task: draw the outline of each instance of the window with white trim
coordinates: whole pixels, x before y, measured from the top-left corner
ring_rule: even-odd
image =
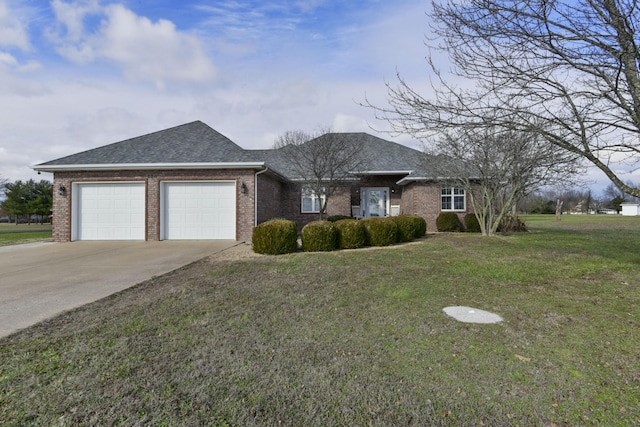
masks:
[[[441,189],[441,211],[466,211],[466,204],[465,189],[460,188],[451,187],[453,188],[445,188]]]
[[[310,189],[302,189],[301,208],[301,213],[319,213],[320,211],[321,201],[324,202],[325,196],[318,197],[314,191]]]

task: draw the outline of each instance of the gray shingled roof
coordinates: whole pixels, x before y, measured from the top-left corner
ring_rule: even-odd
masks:
[[[399,182],[404,184],[408,181],[439,181],[456,178],[463,174],[466,177],[474,178],[480,175],[477,169],[473,165],[467,164],[460,159],[441,154],[436,155],[423,155],[420,162],[413,172]]]
[[[207,163],[253,163],[266,165],[269,169],[287,179],[295,179],[286,160],[277,149],[245,150],[226,137],[199,120],[190,123],[89,150],[34,166],[35,169],[46,169],[49,165],[63,171],[65,166],[92,165],[135,165]],[[355,172],[365,174],[369,172],[402,172],[407,173],[419,169],[422,163],[423,152],[364,133],[338,133],[339,137],[347,138],[348,142],[362,145],[361,154],[364,160],[361,169]]]
[[[246,151],[226,137],[200,121],[195,121],[190,123],[89,150],[44,163],[36,166],[69,165],[135,164],[172,163],[201,163],[240,162]]]
[[[416,169],[420,164],[423,156],[422,152],[403,145],[385,140],[366,133],[343,133],[341,134],[351,142],[361,144],[362,150],[363,163],[359,172],[378,171],[410,171]]]
[[[414,149],[364,133],[336,133],[331,136],[344,138],[350,143],[361,146],[361,154],[363,161],[358,171],[352,171],[358,174],[365,174],[369,172],[403,172],[407,174],[420,166],[423,153]],[[247,161],[254,161],[263,160],[273,170],[285,177],[293,180],[297,178],[287,163],[287,157],[280,155],[282,149],[272,149],[270,150],[248,150]],[[323,139],[324,135],[316,140]]]

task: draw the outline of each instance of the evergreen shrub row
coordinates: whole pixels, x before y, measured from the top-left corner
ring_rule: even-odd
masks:
[[[439,214],[436,220],[436,227],[439,232],[460,232],[464,231],[463,225],[458,215],[454,212],[443,212]]]
[[[356,249],[365,247],[367,243],[366,236],[366,228],[363,222],[351,218],[347,219],[342,219],[334,223],[338,229],[338,242],[337,249]]]
[[[386,246],[401,242],[409,242],[426,234],[426,222],[423,218],[416,215],[401,215],[396,217],[378,218],[371,218],[360,220],[349,218],[338,218],[334,221],[314,221],[307,224],[301,231],[302,246],[304,251],[331,251],[339,249],[355,249],[367,246]],[[275,219],[263,223],[254,228],[252,239],[253,249],[256,253],[269,254],[280,254],[296,252],[298,248],[297,240],[298,236],[296,224],[292,221],[280,219]]]
[[[393,216],[395,217],[388,217],[395,222],[397,226],[397,238],[398,242],[408,242],[426,235],[426,221],[421,217],[417,215],[406,215]]]
[[[257,253],[275,255],[297,252],[298,247],[298,232],[296,224],[292,221],[284,219],[273,219],[260,224],[253,229],[252,240],[253,250]]]
[[[468,232],[480,233],[481,229],[480,224],[475,214],[470,213],[465,215],[464,222],[465,230]]]
[[[337,248],[338,236],[338,229],[332,222],[319,220],[308,223],[304,226],[301,233],[303,250],[307,252],[328,251],[332,251]]]

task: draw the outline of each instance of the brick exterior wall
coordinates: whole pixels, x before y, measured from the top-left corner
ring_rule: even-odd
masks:
[[[271,218],[284,217],[283,206],[282,201],[284,184],[278,179],[267,173],[258,175],[257,188],[258,200],[257,219],[257,224],[261,223]]]
[[[431,232],[437,231],[436,222],[438,215],[442,212],[441,207],[441,184],[433,183],[412,182],[404,187],[401,205],[401,212],[404,213],[418,215],[426,219],[427,225],[427,230]],[[474,212],[471,207],[469,193],[466,196],[466,209],[464,212],[458,211],[456,213],[464,225],[464,216],[468,213]]]
[[[319,219],[319,213],[302,213],[302,207],[301,188],[300,184],[288,183],[283,185],[280,216],[291,220],[295,222],[300,230],[308,223]],[[327,205],[327,212],[324,216],[325,219],[334,215],[351,215],[351,191],[350,187],[338,188],[335,193],[329,198]]]
[[[251,170],[240,170],[210,170],[130,171],[78,172],[58,172],[54,174],[53,227],[53,237],[56,242],[69,242],[72,238],[72,202],[76,196],[74,184],[92,182],[142,182],[146,184],[146,240],[160,240],[160,194],[162,181],[183,181],[214,180],[235,181],[237,189],[236,194],[236,241],[250,241],[255,218],[254,204],[255,200],[254,185],[255,172]],[[67,190],[64,196],[60,195],[58,190],[60,186],[64,186]],[[241,190],[243,182],[248,189],[244,194]]]
[[[403,213],[418,215],[425,219],[427,223],[427,230],[431,232],[436,231],[436,220],[441,211],[440,204],[441,189],[439,185],[427,185],[420,183],[412,183],[407,185],[403,191]]]
[[[259,174],[257,178],[257,200],[254,184],[256,177],[254,170],[188,170],[150,171],[58,172],[54,174],[53,227],[53,237],[56,242],[69,242],[72,238],[72,205],[75,195],[76,188],[74,184],[92,182],[141,182],[146,184],[146,240],[159,240],[161,235],[160,224],[160,203],[161,181],[223,180],[236,182],[236,240],[250,242],[254,225],[275,217],[282,217],[293,220],[300,229],[309,222],[318,219],[318,213],[301,213],[301,188],[299,184],[285,183],[270,173]],[[395,185],[401,176],[366,177],[339,190],[329,199],[325,218],[334,215],[351,215],[351,205],[360,205],[360,187],[390,187],[390,205],[400,205],[400,214],[416,214],[426,219],[428,231],[436,231],[436,219],[440,212],[440,184],[413,182],[403,186]],[[467,194],[467,211],[458,213],[462,221],[467,212],[472,212]],[[60,186],[66,187],[66,195],[60,195],[58,190]],[[243,182],[247,188],[246,192],[242,192]]]

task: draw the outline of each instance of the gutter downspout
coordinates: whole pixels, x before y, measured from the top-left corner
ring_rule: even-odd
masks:
[[[255,173],[254,180],[254,227],[258,225],[257,223],[258,207],[258,176],[270,170],[269,169],[266,165],[264,169]]]

